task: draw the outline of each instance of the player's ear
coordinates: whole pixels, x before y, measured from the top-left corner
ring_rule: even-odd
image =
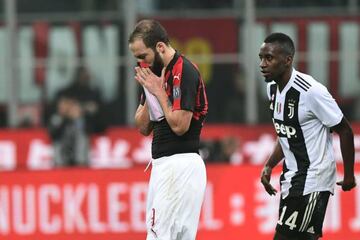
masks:
[[[164,53],[165,49],[165,43],[163,42],[158,42],[156,45],[156,49],[158,52],[159,53]]]
[[[293,61],[293,57],[290,55],[288,55],[285,60],[285,64],[288,66],[291,66]]]

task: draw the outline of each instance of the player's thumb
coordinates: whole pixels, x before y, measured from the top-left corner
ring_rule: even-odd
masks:
[[[166,70],[165,66],[162,70],[161,75],[162,80],[163,79],[165,75],[165,70]]]

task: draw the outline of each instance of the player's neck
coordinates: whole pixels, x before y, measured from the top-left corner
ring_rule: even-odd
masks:
[[[170,63],[174,56],[176,52],[175,49],[174,49],[170,46],[164,54],[163,60],[164,62],[164,67],[168,67],[166,66]]]
[[[282,91],[290,80],[292,72],[293,71],[289,71],[285,73],[280,80],[277,81],[278,88],[281,93]]]

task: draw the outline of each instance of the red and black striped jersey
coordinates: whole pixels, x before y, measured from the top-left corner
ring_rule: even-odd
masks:
[[[205,86],[198,69],[194,64],[182,55],[176,52],[166,69],[165,74],[165,89],[172,106],[172,111],[181,110],[193,111],[193,115],[189,129],[184,135],[180,136],[176,135],[171,129],[165,118],[159,122],[154,122],[152,149],[152,156],[154,159],[179,153],[183,153],[194,152],[198,153],[199,149],[199,145],[200,135],[204,120],[208,111],[208,103],[206,93]]]

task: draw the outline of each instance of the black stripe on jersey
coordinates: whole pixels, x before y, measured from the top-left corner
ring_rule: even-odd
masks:
[[[307,171],[310,165],[310,161],[307,150],[304,137],[299,121],[298,116],[299,106],[300,92],[294,88],[290,88],[286,94],[285,100],[284,119],[284,125],[295,129],[295,134],[287,138],[288,139],[289,147],[295,157],[298,170],[294,176],[291,181],[291,186],[290,190],[289,195],[298,196],[303,194],[306,179],[307,175]]]
[[[311,86],[312,85],[299,75],[296,75],[296,79],[298,80],[310,88]]]
[[[300,87],[304,90],[307,91],[311,86],[311,84],[310,84],[300,76],[298,75],[296,75],[294,82],[294,83]]]
[[[294,83],[304,90],[305,91],[306,91],[308,90],[309,89],[299,83],[295,80],[294,79]]]

